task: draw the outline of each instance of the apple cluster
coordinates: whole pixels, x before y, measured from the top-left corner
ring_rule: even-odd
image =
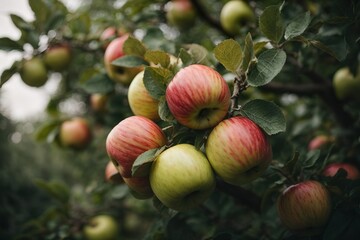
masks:
[[[216,71],[210,67],[199,64],[192,64],[179,70],[168,84],[166,88],[165,97],[168,107],[177,124],[191,130],[199,131],[208,130],[206,143],[199,149],[194,146],[193,142],[174,142],[171,134],[166,134],[159,126],[158,101],[151,97],[144,85],[144,72],[138,73],[130,84],[128,95],[131,108],[136,116],[131,116],[118,123],[110,132],[107,137],[106,144],[107,153],[123,179],[135,196],[142,199],[149,198],[155,196],[167,207],[178,211],[182,211],[193,208],[204,202],[212,193],[216,186],[216,176],[227,183],[238,186],[256,179],[266,170],[272,159],[272,149],[267,136],[261,128],[254,122],[246,117],[240,116],[229,116],[229,110],[231,103],[231,96],[229,88],[223,77]],[[151,152],[153,154],[140,164],[138,159],[144,159],[144,155]],[[134,173],[135,161],[138,168]]]

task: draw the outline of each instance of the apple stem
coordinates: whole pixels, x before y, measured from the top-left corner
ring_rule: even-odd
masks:
[[[231,98],[231,104],[230,111],[230,115],[233,115],[233,113],[241,108],[240,104],[239,106],[238,103],[238,99],[241,93],[242,92],[247,89],[249,85],[248,84],[246,80],[246,76],[243,72],[242,74],[239,74],[234,80],[234,87],[233,92]]]

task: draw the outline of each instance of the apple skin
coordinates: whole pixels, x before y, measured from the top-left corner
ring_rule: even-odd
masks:
[[[44,61],[46,66],[51,70],[58,72],[60,72],[66,69],[69,65],[72,59],[72,52],[70,46],[65,44],[61,44],[59,45],[55,45],[50,47],[45,51],[44,56]]]
[[[106,71],[109,77],[116,82],[120,83],[126,86],[128,86],[136,75],[141,71],[143,70],[143,67],[134,67],[132,68],[120,67],[112,65],[112,62],[118,58],[119,58],[125,55],[123,51],[123,46],[129,35],[127,34],[120,37],[113,39],[109,44],[106,49],[104,56],[104,63]]]
[[[99,38],[99,39],[102,44],[103,49],[106,49],[110,42],[110,41],[119,36],[116,28],[111,26],[112,27],[107,27],[101,34]]]
[[[223,28],[229,33],[233,35],[236,35],[240,33],[241,27],[245,26],[248,22],[254,22],[255,20],[254,12],[253,11],[248,4],[240,0],[232,0],[228,2],[223,6],[223,7],[220,14],[220,22]]]
[[[138,73],[133,80],[130,85],[128,91],[128,99],[129,105],[132,111],[135,115],[142,116],[146,117],[152,120],[156,121],[160,119],[158,112],[159,101],[153,98],[149,93],[145,87],[143,82],[144,70],[143,72]]]
[[[353,99],[360,100],[359,92],[360,90],[360,77],[356,77],[353,75],[348,67],[345,67],[338,69],[335,73],[333,77],[333,85],[336,96],[338,99],[343,100]]]
[[[272,150],[271,145],[266,135],[259,126],[249,119],[245,117],[237,116],[221,121],[211,132],[206,143],[206,154],[212,167],[219,177],[223,179],[227,183],[238,186],[251,181],[257,178],[266,170],[272,159]]]
[[[109,215],[101,214],[103,215],[98,215],[90,219],[88,223],[84,226],[83,231],[84,235],[87,240],[114,240],[118,239],[119,231],[119,227],[116,219],[113,217]]]
[[[329,218],[331,211],[331,201],[329,193],[325,186],[324,186],[319,182],[311,180],[309,180],[290,186],[284,190],[278,199],[277,208],[278,214],[283,224],[289,229],[295,231],[306,231],[318,229],[325,225]]]
[[[150,198],[154,195],[152,189],[150,185],[149,177],[147,176],[145,177],[137,177],[123,178],[124,181],[130,189],[133,196],[138,199],[146,199]]]
[[[48,78],[48,73],[45,65],[42,59],[38,57],[34,57],[34,58],[25,61],[22,66],[20,71],[20,75],[24,83],[32,87],[40,87],[44,85],[47,82]]]
[[[230,91],[226,82],[218,72],[209,67],[198,64],[193,64],[181,69],[175,76],[169,84],[166,90],[166,100],[170,110],[175,119],[181,124],[189,128],[196,129],[204,129],[212,127],[219,123],[227,114],[230,104]]]
[[[166,8],[166,17],[167,21],[169,24],[179,28],[180,29],[185,29],[191,27],[194,23],[196,19],[196,12],[192,4],[189,0],[174,0],[167,3]]]
[[[141,116],[131,116],[124,119],[113,128],[108,135],[106,141],[106,147],[108,155],[114,162],[118,164],[117,167],[120,173],[124,178],[129,178],[133,176],[131,170],[134,162],[139,155],[148,150],[164,146],[167,142],[166,137],[161,128],[156,123],[149,119]]]
[[[150,184],[156,196],[165,206],[178,211],[185,211],[196,207],[206,200],[214,190],[216,184],[213,171],[205,155],[200,151],[196,149],[193,145],[187,144],[179,144],[169,148],[160,154],[153,163],[150,172]]]
[[[347,177],[345,178],[352,180],[356,180],[360,178],[360,172],[357,167],[352,164],[348,163],[331,163],[326,166],[325,167],[322,173],[325,176],[331,177],[335,175],[341,167],[343,169],[347,172]]]
[[[332,137],[324,135],[319,135],[315,137],[309,142],[308,147],[309,150],[314,150],[319,149],[328,144],[329,143],[333,142],[334,139]]]
[[[114,183],[123,183],[124,181],[117,169],[112,161],[108,161],[105,168],[105,179],[107,182]]]
[[[90,142],[92,139],[92,134],[88,123],[84,118],[76,117],[71,119],[70,119],[63,122],[60,126],[59,139],[62,146],[77,149],[82,149],[86,147]]]
[[[108,100],[108,96],[103,94],[97,93],[95,93],[90,96],[90,105],[91,109],[95,112],[101,113],[106,111],[106,105]]]

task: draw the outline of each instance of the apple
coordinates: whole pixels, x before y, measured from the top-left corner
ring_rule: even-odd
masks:
[[[97,93],[95,93],[90,96],[90,106],[93,111],[101,113],[106,111],[106,106],[108,99],[108,95]]]
[[[117,169],[112,161],[108,161],[105,168],[105,179],[107,182],[114,183],[123,183],[124,181]]]
[[[106,149],[109,156],[117,166],[116,166],[122,177],[127,178],[132,177],[132,165],[138,156],[148,150],[164,146],[167,142],[166,136],[160,127],[156,123],[149,119],[141,116],[131,116],[124,119],[113,128],[108,135],[106,141]]]
[[[243,27],[249,23],[255,21],[255,17],[253,11],[248,4],[243,1],[239,0],[231,0],[224,5],[220,13],[220,22],[222,26],[229,34],[236,35],[240,33],[242,27]]]
[[[106,49],[110,42],[110,41],[119,36],[116,28],[111,26],[109,27],[107,27],[101,34],[99,38],[100,42],[102,42],[102,45],[104,49]]]
[[[138,73],[133,80],[130,85],[128,91],[128,101],[131,109],[134,114],[139,116],[143,116],[155,121],[160,119],[158,112],[159,101],[153,98],[149,93],[145,87],[143,82],[144,70],[143,72]]]
[[[360,178],[360,172],[357,167],[352,164],[348,163],[331,163],[326,166],[325,167],[322,173],[325,176],[331,177],[335,175],[341,167],[343,169],[347,172],[347,179],[356,180]]]
[[[143,70],[143,67],[134,67],[130,68],[124,67],[120,67],[113,65],[112,64],[113,61],[125,55],[124,51],[123,50],[123,46],[129,35],[123,35],[123,36],[113,39],[109,44],[106,49],[104,56],[104,63],[106,71],[108,75],[111,79],[124,85],[128,86],[136,75],[141,71]]]
[[[233,185],[240,186],[241,184],[249,182],[261,176],[272,160],[272,148],[267,136],[258,125],[246,117],[236,116],[222,121],[210,132],[205,147],[207,156],[211,165],[218,176],[228,183]]]
[[[333,77],[333,85],[335,93],[338,99],[343,100],[351,99],[355,99],[360,100],[359,91],[360,93],[360,77],[356,77],[353,75],[348,67],[344,67],[339,69],[335,72],[335,73]]]
[[[153,163],[150,172],[150,183],[155,195],[165,206],[178,211],[183,211],[194,208],[206,200],[214,190],[216,183],[213,171],[205,155],[200,151],[196,149],[193,145],[187,144],[178,144],[167,149],[159,155]]]
[[[76,149],[81,149],[86,147],[90,142],[92,138],[92,134],[88,123],[84,118],[78,117],[76,117],[65,121],[60,125],[59,138],[61,145],[65,147],[70,147]]]
[[[42,59],[38,57],[34,57],[34,58],[24,61],[24,62],[20,70],[20,75],[24,83],[32,87],[39,87],[44,85],[47,81],[48,77],[48,73],[45,65]]]
[[[145,177],[137,177],[123,178],[124,181],[127,185],[131,191],[132,195],[136,198],[141,199],[145,199],[150,198],[153,196],[153,192],[151,186],[150,187],[149,177],[147,176]]]
[[[288,229],[295,231],[308,231],[320,228],[326,224],[329,218],[331,211],[331,200],[328,191],[324,185],[317,181],[311,180],[307,180],[291,186],[285,189],[279,197],[277,204],[277,211],[281,221]]]
[[[51,70],[55,71],[60,72],[66,69],[69,65],[72,59],[72,55],[70,46],[66,44],[60,44],[51,46],[45,51],[44,56],[44,61],[46,66]]]
[[[174,0],[167,3],[165,9],[167,22],[171,25],[175,26],[181,29],[185,29],[191,27],[194,23],[196,19],[196,12],[190,0]]]
[[[91,218],[88,222],[84,227],[83,229],[83,233],[86,239],[91,240],[114,240],[118,239],[119,229],[118,222],[113,216],[102,214]]]
[[[319,149],[328,144],[332,142],[333,142],[334,139],[332,137],[325,135],[319,135],[317,136],[316,136],[309,142],[308,147],[309,150],[314,150]]]
[[[186,67],[177,72],[175,76],[169,84],[166,90],[166,99],[169,109],[176,120],[181,124],[189,128],[196,129],[204,129],[212,127],[219,123],[227,114],[230,104],[230,91],[226,82],[218,72],[207,66],[198,64],[194,64]]]

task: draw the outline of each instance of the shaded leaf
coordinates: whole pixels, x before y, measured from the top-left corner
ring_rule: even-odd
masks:
[[[298,16],[291,22],[289,24],[286,28],[285,33],[285,39],[290,39],[296,37],[300,35],[306,30],[309,25],[311,21],[311,17],[309,12],[305,12],[307,13],[302,14],[299,16]]]
[[[165,52],[156,50],[155,51],[151,50],[147,50],[144,56],[145,60],[156,65],[160,64],[162,67],[166,68],[168,67],[170,63],[170,59],[169,55]]]
[[[57,13],[51,15],[51,16],[47,21],[45,27],[45,32],[56,29],[62,26],[65,22],[66,15],[65,14],[61,12],[57,12]]]
[[[251,61],[253,60],[254,56],[254,47],[251,35],[249,32],[246,36],[245,41],[244,49],[243,54],[243,58],[241,68],[243,72],[246,72],[248,68]]]
[[[4,37],[0,38],[0,50],[7,51],[17,50],[18,51],[23,51],[23,45],[18,42],[7,37]]]
[[[254,54],[257,55],[262,51],[269,42],[270,41],[262,41],[254,43]]]
[[[43,0],[29,0],[28,2],[30,7],[34,13],[35,17],[35,22],[37,29],[41,31],[46,21],[48,14],[48,8],[44,2]]]
[[[15,61],[10,68],[4,70],[2,74],[1,75],[0,84],[0,88],[1,88],[3,84],[7,82],[12,76],[18,72],[19,66],[18,67],[19,63],[18,61]]]
[[[255,99],[246,103],[240,110],[241,114],[247,117],[253,121],[261,127],[268,135],[272,135],[280,132],[284,132],[286,129],[286,121],[284,116],[280,108],[275,104],[271,102],[259,99]]]
[[[277,5],[273,5],[266,8],[265,9],[261,15],[259,19],[259,27],[261,32],[269,39],[277,43],[282,39],[284,32],[285,27],[280,13],[281,6]]]
[[[160,117],[163,121],[172,122],[174,121],[174,118],[167,104],[165,97],[164,96],[160,98],[159,103],[158,112]]]
[[[111,64],[115,66],[122,67],[127,67],[131,68],[132,67],[147,66],[148,64],[148,62],[146,61],[141,57],[134,55],[126,55],[124,56],[123,56],[114,60]]]
[[[317,160],[319,160],[321,151],[318,149],[308,152],[307,158],[305,160],[303,164],[302,164],[304,169],[310,168],[314,166]]]
[[[35,135],[36,140],[39,141],[43,141],[49,138],[47,137],[53,132],[58,132],[58,128],[60,127],[61,121],[62,120],[54,120],[47,122],[42,125],[37,131]]]
[[[320,40],[322,41],[316,40],[311,40],[309,41],[311,45],[327,53],[335,58],[339,61],[341,61],[345,59],[348,53],[347,44],[345,38],[341,36],[333,36],[331,37],[325,37]]]
[[[171,71],[167,69],[159,67],[146,67],[145,70],[144,75],[144,79],[143,79],[145,87],[149,92],[150,95],[154,98],[159,100],[161,97],[165,95],[167,85],[173,77],[173,75]]]
[[[132,176],[135,177],[144,177],[149,175],[151,166],[153,161],[154,161],[159,154],[165,150],[166,146],[162,146],[164,147],[151,149],[147,151],[146,151],[138,156],[136,160],[134,162],[132,168]]]
[[[216,59],[229,71],[236,73],[241,64],[242,60],[242,51],[241,47],[239,43],[232,39],[228,39],[223,41],[215,47],[214,52]]]
[[[129,36],[124,43],[123,50],[126,55],[134,55],[138,56],[143,57],[146,51],[146,47],[144,46],[142,42],[132,36]]]
[[[208,55],[208,50],[202,46],[198,44],[186,44],[185,47],[191,56],[194,64],[195,63],[207,65],[209,64]]]
[[[115,87],[115,83],[104,73],[99,73],[101,74],[97,74],[82,84],[79,85],[88,93],[102,93],[104,94],[109,93],[113,91]]]
[[[39,179],[34,182],[36,185],[38,187],[45,191],[48,195],[52,196],[52,197],[60,202],[60,203],[65,204],[67,203],[70,197],[70,193],[69,190],[63,183],[55,181],[49,182],[44,181],[44,180]]]
[[[188,66],[194,63],[191,55],[183,48],[180,49],[179,58],[181,59],[183,66],[184,67]]]

